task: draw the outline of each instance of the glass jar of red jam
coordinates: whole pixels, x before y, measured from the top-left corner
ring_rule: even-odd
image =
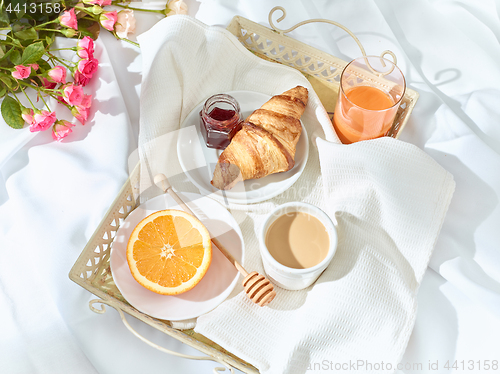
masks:
[[[219,94],[209,97],[200,112],[200,126],[202,135],[208,148],[224,149],[228,146],[232,138],[241,128],[242,117],[239,104],[232,96],[225,94]]]

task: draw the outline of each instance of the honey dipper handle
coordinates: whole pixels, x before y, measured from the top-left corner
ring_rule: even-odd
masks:
[[[157,174],[154,179],[155,184],[159,187],[166,193],[168,192],[171,197],[180,205],[182,209],[195,217],[196,216],[192,211],[177,194],[173,191],[172,187],[167,178],[164,174]],[[248,273],[238,261],[229,253],[216,237],[211,239],[212,242],[222,253],[235,267],[244,277],[248,276]]]

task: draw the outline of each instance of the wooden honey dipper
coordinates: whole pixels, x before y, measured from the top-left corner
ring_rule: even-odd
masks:
[[[265,306],[271,302],[275,297],[276,293],[272,284],[268,279],[254,271],[249,274],[240,263],[231,255],[215,236],[214,237],[210,240],[231,263],[244,277],[242,284],[249,299],[260,306]],[[154,183],[166,193],[168,192],[171,197],[188,213],[196,217],[196,216],[192,211],[175,192],[169,182],[167,177],[163,174],[157,174],[154,179]]]

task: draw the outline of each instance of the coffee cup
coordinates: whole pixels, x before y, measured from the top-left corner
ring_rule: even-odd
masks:
[[[259,236],[260,246],[260,251],[265,271],[271,281],[278,286],[288,290],[299,290],[307,287],[314,283],[330,263],[336,251],[338,240],[336,228],[328,215],[316,206],[300,202],[291,202],[279,206],[269,213],[261,227]]]

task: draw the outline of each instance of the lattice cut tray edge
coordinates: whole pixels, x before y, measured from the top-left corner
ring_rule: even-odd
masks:
[[[136,206],[138,202],[138,186],[140,174],[140,165],[138,164],[120,191],[109,209],[70,271],[69,278],[80,286],[113,306],[176,339],[212,357],[216,357],[243,372],[250,374],[259,373],[254,367],[230,353],[207,338],[191,330],[182,331],[173,328],[169,321],[157,319],[142,313],[126,302],[114,283],[110,269],[110,255],[111,243],[119,226],[126,217]]]

